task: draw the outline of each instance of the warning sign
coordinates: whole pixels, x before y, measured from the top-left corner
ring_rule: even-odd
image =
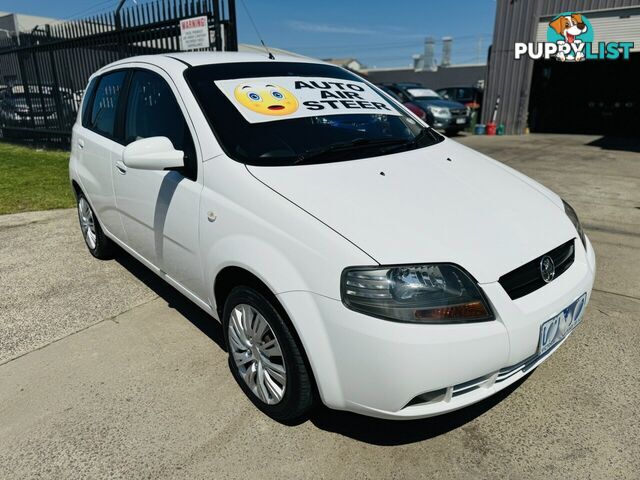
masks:
[[[181,50],[184,51],[205,48],[210,48],[207,16],[201,16],[180,20],[180,42]]]

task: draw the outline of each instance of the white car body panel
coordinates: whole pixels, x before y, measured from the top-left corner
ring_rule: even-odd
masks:
[[[126,234],[114,201],[112,170],[114,162],[119,159],[124,149],[122,145],[89,130],[83,129],[82,138],[74,137],[72,154],[72,158],[77,157],[77,174],[80,184],[96,214],[107,231],[112,235],[122,241],[126,241]]]
[[[503,274],[575,237],[575,230],[563,210],[538,191],[509,173],[449,139],[433,146],[387,156],[327,164],[272,168],[249,166],[249,170],[268,185],[339,231],[383,265],[437,262],[451,262],[462,266],[481,283],[496,281]]]
[[[107,236],[218,320],[220,307],[215,298],[216,277],[227,267],[241,268],[255,275],[274,293],[291,320],[308,358],[322,401],[329,407],[394,419],[418,418],[444,413],[477,402],[514,382],[545,359],[535,357],[540,326],[585,292],[590,295],[595,275],[595,256],[589,240],[585,249],[577,239],[574,264],[556,280],[521,298],[512,301],[498,282],[500,276],[578,236],[557,195],[517,171],[448,139],[431,147],[390,155],[328,164],[281,167],[246,166],[226,156],[182,74],[189,65],[240,62],[271,62],[265,55],[229,53],[185,53],[124,59],[101,69],[92,77],[121,68],[145,68],[160,74],[171,87],[193,136],[198,158],[198,177],[194,182],[175,172],[127,169],[124,176],[116,166],[122,161],[123,145],[83,128],[79,118],[73,130],[69,177],[85,193]],[[348,309],[341,301],[340,278],[345,267],[424,263],[445,262],[458,264],[475,278],[495,313],[495,321],[442,325],[409,324],[377,319]],[[406,406],[415,395],[445,388],[446,396],[435,403]],[[478,387],[467,393],[455,396],[456,386],[479,378]],[[501,381],[504,370],[527,361],[527,369],[520,369]],[[279,56],[278,61],[321,63],[311,59]]]
[[[339,298],[340,276],[346,265],[363,264],[375,264],[375,261],[336,232],[308,214],[278,193],[266,186],[250,175],[245,166],[237,162],[231,162],[225,157],[219,157],[207,162],[204,167],[205,189],[202,195],[200,236],[202,253],[206,260],[203,264],[207,281],[212,282],[219,271],[228,266],[238,266],[246,269],[258,277],[276,294],[292,291],[313,291],[322,295]],[[210,222],[204,212],[215,212],[216,218],[215,222]]]

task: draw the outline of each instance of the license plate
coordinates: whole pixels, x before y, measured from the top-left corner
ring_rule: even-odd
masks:
[[[466,118],[457,118],[456,121],[457,124],[464,124],[466,122]]]
[[[543,354],[558,343],[570,333],[580,322],[584,312],[586,301],[586,292],[561,312],[545,322],[541,325],[540,332],[538,350],[539,355]]]

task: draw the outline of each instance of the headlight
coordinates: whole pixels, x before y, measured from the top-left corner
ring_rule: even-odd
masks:
[[[354,267],[345,269],[342,276],[341,289],[343,303],[350,309],[372,316],[397,321],[415,323],[434,323],[438,324],[485,321],[494,319],[493,313],[475,281],[459,267],[451,264],[424,264],[419,265],[384,267]]]
[[[586,240],[584,232],[581,223],[575,210],[567,202],[563,200],[564,207],[566,215],[567,215],[573,224],[582,242],[584,247],[586,248]]]
[[[428,108],[431,113],[436,116],[440,116],[445,117],[450,116],[450,112],[448,108],[440,107],[430,107],[432,106],[428,107]]]

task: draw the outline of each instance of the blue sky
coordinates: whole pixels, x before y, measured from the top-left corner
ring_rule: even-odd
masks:
[[[436,40],[436,57],[440,57],[441,47],[440,39],[444,36],[453,36],[453,63],[475,63],[479,58],[484,62],[491,39],[495,12],[495,0],[359,0],[323,0],[319,1],[283,0],[244,0],[267,44],[319,58],[336,57],[355,57],[367,65],[381,67],[409,65],[413,54],[422,52],[425,36],[433,36]],[[1,0],[0,10],[61,18],[78,17],[115,8],[118,0]],[[258,43],[255,33],[248,19],[241,0],[236,0],[237,5],[240,42]]]

